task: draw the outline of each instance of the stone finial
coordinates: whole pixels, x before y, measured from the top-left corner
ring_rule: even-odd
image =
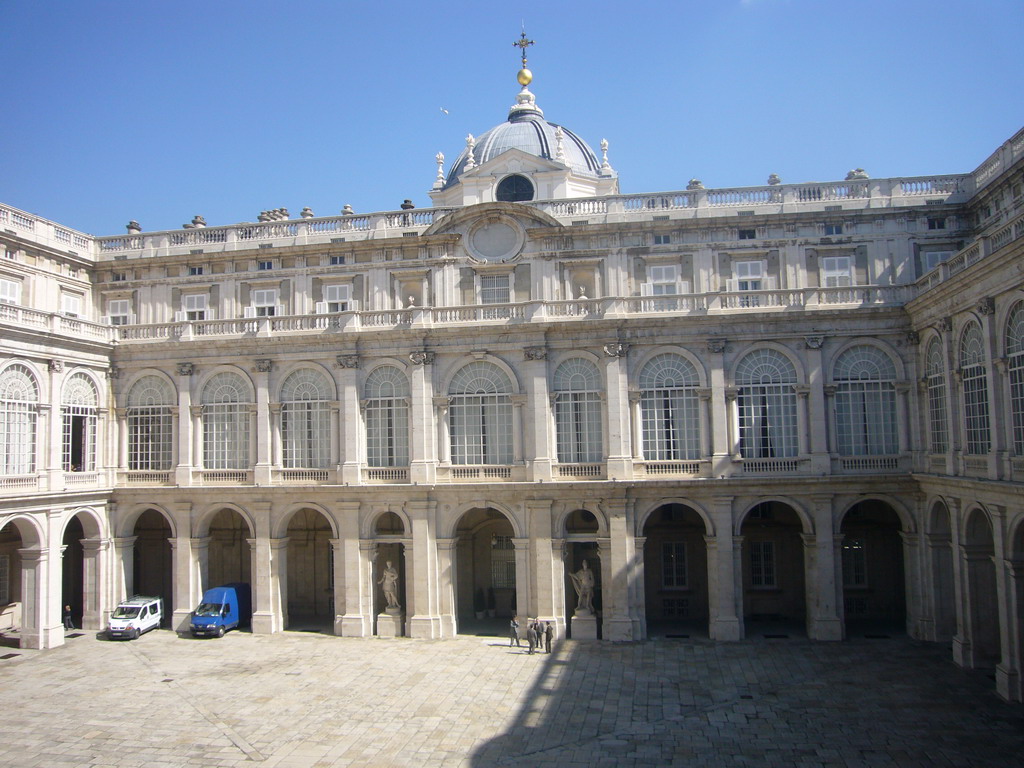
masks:
[[[469,170],[476,167],[475,153],[475,138],[472,134],[468,134],[466,138],[467,154],[465,169]]]
[[[705,188],[701,180],[696,178],[692,178],[688,183],[687,190],[701,190]]]
[[[286,220],[290,219],[290,215],[287,208],[276,209],[280,212],[281,220]]]
[[[200,215],[195,215],[192,220],[191,223],[194,228],[203,228],[207,226],[207,222],[206,222],[204,217]]]
[[[865,180],[869,178],[868,174],[864,170],[863,168],[855,168],[847,173],[845,180]]]
[[[343,207],[341,214],[344,215],[353,215],[354,211],[351,205],[346,203]]]
[[[415,206],[411,200],[412,199],[404,199],[400,207],[403,210],[411,210],[415,208]]]
[[[439,152],[435,155],[435,161],[437,165],[437,173],[433,187],[435,189],[440,189],[444,183],[444,175],[443,168],[445,157],[443,153]]]
[[[602,139],[600,143],[602,154],[602,160],[601,171],[606,174],[612,172],[612,169],[608,160],[608,151],[609,143],[606,139]]]
[[[407,298],[407,307],[412,308],[416,306],[416,297],[410,294]]]
[[[129,234],[139,234],[141,231],[141,227],[139,223],[134,220],[130,220],[126,226],[127,232]]]
[[[773,173],[768,176],[767,184],[772,186],[781,185],[781,180],[777,174]]]
[[[270,220],[269,211],[261,211],[256,220],[261,223],[266,222]]]
[[[302,209],[300,215],[303,219],[314,218],[315,215],[311,208],[307,206]]]

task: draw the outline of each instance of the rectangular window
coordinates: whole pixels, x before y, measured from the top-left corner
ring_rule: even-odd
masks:
[[[130,314],[130,300],[109,300],[107,306],[109,320],[112,325],[122,325],[131,324],[133,319]]]
[[[494,588],[511,589],[516,588],[515,577],[515,549],[511,536],[494,536],[492,540],[491,555],[491,583]]]
[[[17,252],[14,250],[5,248],[3,251],[4,258],[10,260],[16,260],[17,256]]]
[[[650,265],[648,269],[648,279],[650,287],[649,295],[672,295],[678,293],[679,273],[679,267],[676,265]]]
[[[330,265],[345,265],[345,257],[342,255],[331,255],[329,258]]]
[[[921,254],[923,270],[922,274],[926,274],[936,267],[941,263],[945,261],[952,255],[952,251],[929,251]]]
[[[326,311],[331,313],[348,311],[350,302],[351,292],[351,285],[344,284],[342,285],[325,285],[323,288],[323,296],[326,307]]]
[[[835,256],[833,257],[823,257],[822,262],[822,282],[824,287],[850,287],[853,283],[852,258],[848,256]]]
[[[80,317],[82,310],[82,295],[68,292],[61,292],[61,312],[66,315],[72,317]]]
[[[200,276],[204,274],[204,266],[190,266],[188,270],[189,276]]]
[[[673,589],[683,589],[688,586],[687,575],[686,543],[682,542],[664,542],[662,550],[663,554],[662,563],[662,584],[664,588]]]
[[[112,275],[112,280],[115,282],[123,282],[127,280],[127,274],[124,272],[114,272]]]
[[[946,221],[945,217],[931,217],[927,219],[928,230],[942,230],[946,229]]]
[[[128,470],[165,471],[171,469],[172,459],[172,416],[169,406],[145,406],[130,408],[127,414],[128,436]]]
[[[823,230],[825,236],[835,236],[843,234],[843,224],[825,224]]]
[[[485,274],[479,276],[480,294],[480,304],[506,304],[511,302],[510,274]],[[509,317],[511,311],[506,308],[495,308],[484,312],[484,319],[500,319]]]
[[[671,236],[668,234],[655,234],[653,240],[655,245],[666,245],[671,243]]]
[[[277,307],[278,293],[277,289],[258,289],[252,291],[252,297],[251,306],[253,310],[253,314],[258,317],[271,317],[277,315]]]
[[[867,578],[865,544],[864,539],[854,538],[847,538],[842,545],[842,560],[843,582],[844,587],[867,587]]]
[[[777,587],[776,575],[774,541],[750,541],[751,586],[755,588],[773,588]]]
[[[208,302],[208,294],[203,293],[201,294],[187,294],[182,296],[182,304],[184,315],[184,319],[191,322],[198,321],[202,321],[207,319]]]
[[[4,278],[0,278],[0,304],[6,304],[21,305],[21,295],[22,285],[21,281]]]
[[[265,271],[272,270],[274,266],[273,261],[269,260],[261,260],[257,262],[257,269],[261,271]]]
[[[738,240],[751,240],[756,239],[756,229],[738,229]]]

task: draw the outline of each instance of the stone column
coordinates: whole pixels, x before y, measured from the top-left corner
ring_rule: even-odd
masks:
[[[278,402],[269,403],[269,436],[270,444],[268,452],[271,469],[276,468],[280,469],[284,466],[282,435],[282,404]]]
[[[254,634],[270,634],[282,630],[280,606],[280,585],[278,577],[278,565],[273,561],[282,540],[287,547],[287,539],[271,539],[265,536],[260,537],[247,539],[250,547],[253,609],[252,630]]]
[[[341,635],[348,637],[367,637],[372,635],[372,558],[377,548],[373,541],[360,539],[359,521],[360,513],[360,501],[339,501],[334,504],[337,514],[342,552],[341,562],[336,564],[336,572],[342,571],[342,587],[344,591],[344,613],[341,617]]]
[[[510,397],[513,410],[512,429],[513,463],[521,466],[524,462],[524,442],[523,438],[524,426],[524,417],[523,413],[527,402],[527,396],[522,394],[515,394]]]
[[[433,402],[436,416],[435,421],[437,432],[438,457],[439,463],[451,465],[450,426],[448,417],[450,402],[450,398],[446,395],[434,395]]]
[[[808,635],[813,640],[842,640],[844,636],[844,624],[840,617],[838,608],[843,598],[841,572],[841,562],[837,557],[837,545],[835,537],[833,510],[833,497],[829,495],[812,496],[815,535],[805,539],[805,547],[812,548],[813,557],[810,561],[805,580],[808,596]]]
[[[1006,455],[1007,437],[1007,429],[1006,420],[995,415],[1007,413],[1002,396],[1002,389],[1000,382],[1005,371],[1005,360],[996,355],[1000,345],[998,341],[999,327],[994,321],[995,303],[993,297],[985,297],[977,306],[985,342],[985,357],[992,362],[986,380],[986,391],[989,409],[990,446],[988,460],[988,478],[994,480],[1000,478],[999,472],[1003,463],[1000,459]]]
[[[343,619],[346,609],[345,574],[343,559],[344,553],[344,540],[332,538],[329,542],[331,546],[332,569],[333,579],[332,583],[334,614],[333,627],[334,634],[339,636],[343,635]]]
[[[128,471],[128,434],[129,432],[127,423],[128,413],[128,408],[115,408],[114,413],[116,418],[114,422],[117,426],[117,453],[115,462],[117,471]]]
[[[618,342],[604,344],[606,389],[607,395],[606,408],[608,431],[606,438],[607,460],[607,472],[609,480],[629,480],[633,478],[633,453],[630,424],[628,367],[627,363],[628,345]]]
[[[112,592],[111,596],[114,603],[119,602],[134,593],[134,544],[137,539],[136,536],[113,538],[114,550],[114,560]],[[170,612],[173,606],[165,606],[165,612]]]
[[[805,337],[805,356],[807,375],[806,401],[802,404],[807,408],[808,451],[811,461],[811,471],[815,474],[827,474],[830,470],[829,448],[827,437],[827,408],[825,398],[825,371],[822,360],[822,349],[824,342],[824,336],[816,335]]]
[[[193,454],[192,448],[194,427],[191,394],[191,378],[194,370],[192,363],[179,363],[176,369],[177,373],[176,384],[178,397],[176,443],[177,462],[175,466],[174,475],[175,483],[180,486],[188,486],[192,484],[192,470],[197,461],[198,453]]]
[[[187,530],[182,530],[177,537],[170,539],[172,561],[173,595],[173,605],[164,608],[171,613],[171,628],[178,632],[188,632],[191,612],[201,598],[202,589],[205,582],[200,579],[205,576],[209,538],[191,539]]]
[[[635,537],[633,543],[634,551],[633,562],[631,570],[630,612],[633,623],[633,636],[635,640],[647,640],[645,573],[645,549],[646,537]]]
[[[552,499],[538,499],[524,501],[530,543],[529,562],[530,594],[533,600],[529,605],[539,620],[552,622],[557,626],[557,616],[562,612],[557,610],[554,600],[556,592],[553,582],[552,553],[551,543],[552,539]],[[519,578],[519,567],[517,561],[517,582]],[[520,607],[517,591],[517,612]]]
[[[255,450],[254,481],[256,485],[269,485],[271,481],[271,469],[270,408],[269,404],[270,398],[269,375],[272,367],[272,361],[268,359],[257,359],[255,363],[254,383],[256,388],[255,397],[255,429],[252,434],[255,438]]]
[[[458,540],[454,538],[436,540],[439,570],[438,578],[439,588],[439,596],[440,628],[442,638],[454,638],[457,633],[457,614],[454,590],[454,577],[457,567],[457,548]]]
[[[966,593],[968,581],[962,550],[960,531],[961,523],[960,517],[961,503],[959,499],[946,497],[945,501],[950,513],[951,531],[951,546],[953,565],[953,574],[956,615],[956,629],[952,641],[952,650],[954,662],[960,667],[970,667],[971,646],[969,625],[970,621],[969,604]]]
[[[624,499],[608,500],[605,504],[609,519],[609,535],[608,556],[602,558],[602,577],[604,639],[615,641],[630,641],[635,639],[633,632],[634,627],[630,601],[631,585],[631,568],[633,561],[633,539],[627,516],[627,504]]]
[[[1024,702],[1024,682],[1021,671],[1024,666],[1024,604],[1024,558],[1004,558],[1002,562],[1006,587],[1003,601],[1007,617],[1006,627],[1007,631],[1003,644],[1003,658],[996,670],[997,691],[1006,701],[1017,702]]]
[[[106,584],[104,554],[108,547],[108,541],[100,538],[88,538],[82,540],[83,552],[83,588],[84,586],[82,628],[97,631],[105,628],[105,614],[109,615],[109,608],[103,599]]]
[[[552,477],[552,465],[556,459],[551,406],[548,387],[547,364],[547,348],[538,346],[524,348],[524,362],[521,373],[527,394],[525,430],[528,460],[531,466],[529,477],[534,482],[550,481]]]
[[[437,560],[434,531],[436,501],[410,501],[405,505],[412,524],[413,546],[406,548],[407,566],[407,601],[412,604],[406,608],[410,616],[408,623],[409,635],[414,638],[435,639],[440,638],[441,617],[438,611],[437,589],[438,585]],[[410,573],[412,575],[411,584],[408,583]],[[412,563],[407,562],[411,553]]]
[[[710,414],[710,454],[711,460],[710,477],[729,476],[732,471],[732,456],[736,453],[735,442],[731,437],[730,422],[732,418],[732,407],[727,407],[724,363],[725,339],[708,339],[706,346],[706,363],[709,374],[710,394],[709,410]]]
[[[270,572],[271,576],[270,591],[272,606],[275,616],[275,631],[281,631],[289,627],[288,603],[287,599],[288,581],[288,570],[287,563],[289,538],[282,538],[270,539]]]
[[[64,643],[64,634],[63,627],[51,626],[49,622],[49,605],[53,600],[49,594],[49,553],[45,548],[18,548],[22,568],[20,599],[22,603],[21,633],[20,648],[42,649],[55,647]],[[55,599],[59,602],[59,594]]]
[[[46,511],[46,525],[47,531],[43,541],[48,543],[47,556],[40,561],[46,565],[47,570],[45,579],[42,583],[47,590],[39,595],[44,600],[43,613],[39,629],[43,635],[43,647],[48,648],[64,644],[64,634],[62,618],[63,601],[63,557],[66,548],[63,544],[63,517],[65,510],[61,508],[52,508]]]
[[[362,417],[360,412],[357,373],[360,360],[357,354],[337,355],[337,381],[342,419],[342,450],[341,479],[345,485],[357,485],[361,483],[359,436],[362,432]]]
[[[906,611],[906,631],[909,636],[915,639],[923,639],[921,620],[923,612],[922,607],[922,586],[920,562],[919,534],[899,531],[903,547],[904,573],[904,584]]]
[[[61,395],[64,367],[63,361],[50,359],[48,367],[49,377],[48,387],[50,400],[48,404],[50,414],[46,468],[48,479],[48,487],[50,491],[59,491],[64,489],[63,446],[63,416],[61,404]]]
[[[1020,619],[1012,565],[1004,556],[1010,550],[1004,535],[1007,519],[1007,507],[1000,505],[991,505],[994,550],[992,559],[994,564],[997,612],[999,625],[1000,659],[995,668],[997,693],[1005,699],[1012,700],[1012,694],[1019,692],[1021,686],[1019,649]]]
[[[735,641],[743,638],[742,604],[742,574],[741,547],[742,537],[733,535],[732,497],[720,497],[715,499],[711,513],[715,528],[714,539],[706,538],[708,544],[709,598],[711,613],[709,621],[709,636],[715,640]]]
[[[550,573],[552,592],[552,604],[555,628],[557,638],[561,639],[566,637],[566,629],[568,625],[568,618],[566,614],[566,601],[567,597],[565,592],[566,570],[565,561],[567,554],[565,539],[551,539],[551,566]]]
[[[539,618],[539,609],[536,592],[534,588],[534,574],[530,566],[530,538],[513,538],[516,575],[516,612],[525,615]]]
[[[433,369],[434,353],[427,351],[417,351],[410,354],[409,358],[413,365],[410,374],[410,427],[409,431],[410,467],[410,482],[422,484],[432,484],[436,481],[437,451],[437,435],[434,416],[434,402]]]

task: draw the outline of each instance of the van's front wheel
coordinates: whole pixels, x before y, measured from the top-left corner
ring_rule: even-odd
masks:
[[[220,627],[219,625],[217,632],[217,636],[218,638],[222,638],[224,636],[225,632],[225,628],[222,624]]]

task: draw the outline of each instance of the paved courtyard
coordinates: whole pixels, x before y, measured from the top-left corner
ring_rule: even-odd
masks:
[[[529,655],[498,638],[467,637],[446,641],[347,639],[297,631],[267,637],[235,632],[220,640],[194,640],[157,630],[134,642],[114,643],[80,631],[63,648],[42,652],[1,648],[0,676],[0,765],[35,766],[491,766],[829,766],[1024,766],[1024,707],[1001,703],[988,676],[955,668],[946,649],[902,639],[855,640],[839,644],[763,639],[731,644],[669,639],[637,644],[563,643],[553,655]]]

